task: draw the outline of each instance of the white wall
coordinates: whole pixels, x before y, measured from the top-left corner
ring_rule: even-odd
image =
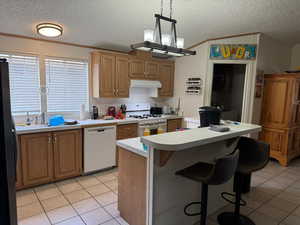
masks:
[[[264,72],[264,74],[273,73],[281,73],[290,68],[291,56],[292,49],[291,46],[286,45],[278,41],[277,41],[266,35],[262,34],[259,40],[259,46],[257,62],[257,70],[260,70]],[[254,101],[253,116],[252,123],[260,124],[262,98],[255,98]]]
[[[39,55],[40,57],[44,57],[48,56],[57,57],[86,60],[90,61],[90,54],[94,49],[85,48],[72,46],[61,44],[35,40],[26,39],[13,37],[9,37],[0,35],[0,53],[3,52],[18,53]],[[165,104],[166,99],[160,99],[150,98],[144,93],[136,93],[129,97],[124,99],[108,98],[90,98],[90,102],[100,107],[101,111],[105,112],[107,107],[108,106],[112,105],[116,106],[121,104],[144,103],[150,103],[154,104],[161,105]],[[90,86],[90,96],[92,96],[91,88]],[[43,73],[43,68],[41,68],[41,72]],[[91,75],[89,80],[91,81]],[[92,74],[89,72],[90,75]]]
[[[290,68],[291,58],[292,49],[291,46],[286,45],[278,41],[277,41],[266,35],[262,34],[260,37],[259,42],[259,49],[258,56],[257,67],[259,70],[263,70],[265,74],[272,73],[281,73]]]
[[[295,45],[292,49],[291,60],[291,65],[290,69],[294,70],[298,69],[296,70],[300,70],[300,44]]]
[[[181,111],[185,117],[190,117],[194,118],[199,119],[198,111],[198,107],[203,106],[206,89],[205,85],[205,81],[208,75],[208,67],[211,62],[209,58],[209,48],[211,44],[258,44],[259,35],[250,35],[246,36],[210,41],[200,45],[192,49],[198,53],[194,56],[183,57],[176,59],[175,64],[175,82],[174,97],[171,102],[175,107],[180,96],[182,102],[181,107]],[[190,76],[200,76],[203,81],[203,90],[201,96],[192,96],[184,94],[185,86],[185,79]],[[256,68],[256,62],[254,62],[252,66]],[[255,76],[255,74],[252,75]]]

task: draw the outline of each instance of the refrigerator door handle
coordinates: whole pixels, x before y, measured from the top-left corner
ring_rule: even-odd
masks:
[[[15,148],[13,149],[15,149],[14,152],[14,159],[15,161],[14,160],[15,166],[15,178],[17,181],[17,170],[18,154],[19,149],[18,142],[16,132],[15,124],[13,118],[12,120],[12,134],[14,137],[12,139],[14,143]]]

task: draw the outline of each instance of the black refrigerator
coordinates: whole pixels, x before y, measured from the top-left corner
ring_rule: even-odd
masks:
[[[0,104],[1,108],[0,115],[0,178],[0,224],[11,225],[17,225],[16,198],[16,190],[15,188],[16,178],[17,146],[15,127],[11,113],[10,96],[9,79],[9,75],[8,62],[6,62],[6,59],[0,59]]]

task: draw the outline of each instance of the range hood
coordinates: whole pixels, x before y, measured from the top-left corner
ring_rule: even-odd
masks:
[[[161,88],[162,86],[160,81],[143,80],[131,80],[131,82],[130,87],[133,88]]]
[[[160,81],[142,80],[131,80],[130,87],[130,88],[132,91],[136,89],[142,89],[148,93],[146,94],[150,97],[158,97],[158,88],[161,88],[162,86],[161,82]]]

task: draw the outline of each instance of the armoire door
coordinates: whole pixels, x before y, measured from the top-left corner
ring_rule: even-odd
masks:
[[[292,91],[293,81],[289,79],[275,78],[270,79],[265,79],[264,89],[264,93],[262,107],[263,108],[262,113],[262,124],[264,127],[281,128],[285,128],[289,126],[291,116],[292,112],[291,111]]]

